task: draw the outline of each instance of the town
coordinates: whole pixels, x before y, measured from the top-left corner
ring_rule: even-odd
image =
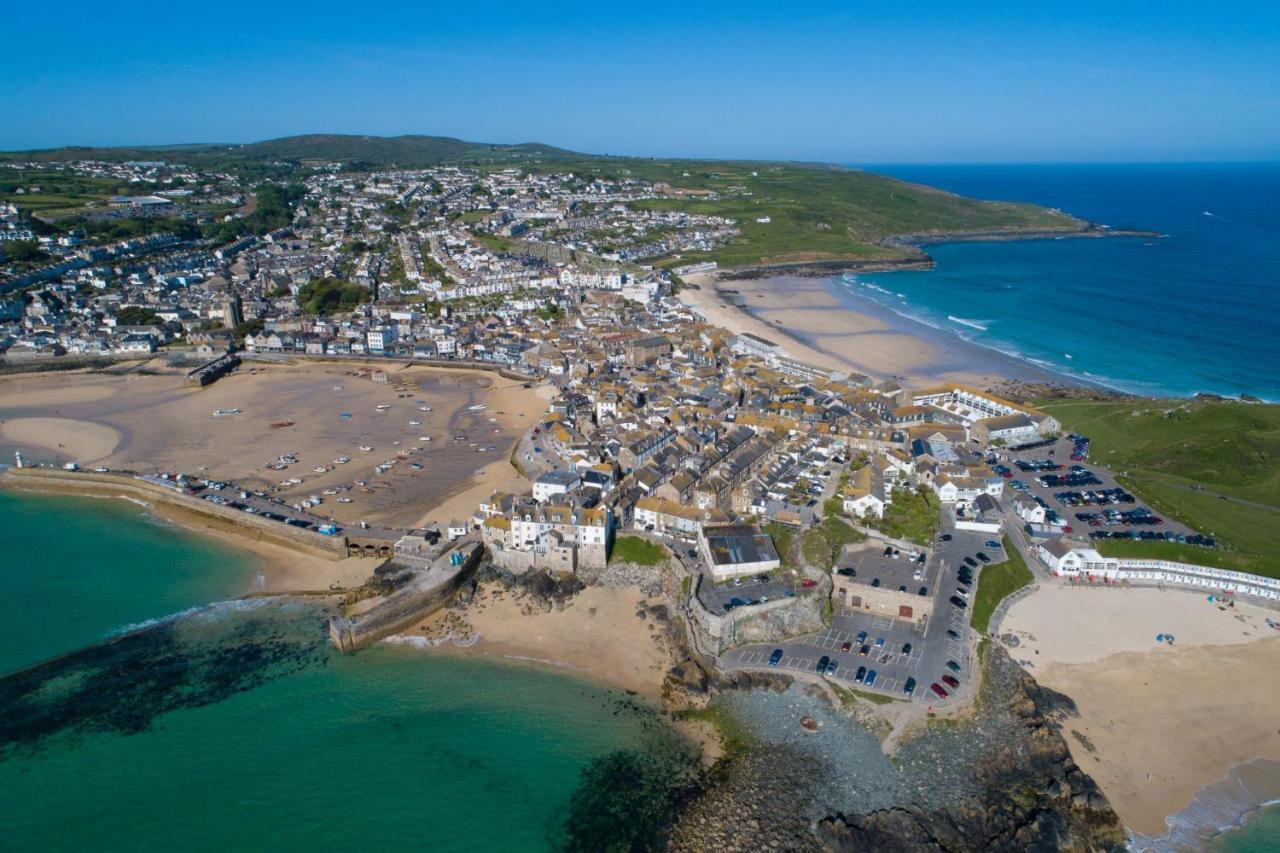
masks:
[[[680,573],[682,606],[694,645],[726,670],[782,668],[849,688],[942,705],[969,697],[976,636],[985,634],[1004,596],[1036,577],[1057,576],[1084,583],[1171,583],[1277,600],[1280,583],[1256,576],[1160,560],[1105,558],[1094,547],[1106,538],[1155,539],[1214,548],[1213,538],[1157,516],[1089,459],[1089,443],[1043,411],[958,382],[928,389],[815,366],[790,356],[785,343],[717,328],[679,297],[686,278],[715,271],[705,253],[741,233],[733,219],[682,211],[666,203],[685,194],[669,185],[522,168],[353,171],[338,163],[315,164],[291,184],[150,161],[9,164],[3,210],[0,343],[5,365],[41,369],[162,357],[202,387],[248,364],[315,360],[359,362],[362,374],[387,379],[381,365],[466,366],[551,388],[550,403],[513,449],[510,461],[528,488],[491,493],[465,516],[413,531],[363,524],[344,533],[348,548],[420,568],[450,587],[483,546],[493,564],[512,572],[591,576],[616,563],[653,563],[655,548]],[[226,483],[150,472],[150,482],[253,517],[253,525],[283,524],[319,537],[343,532],[332,517],[257,490],[221,498]],[[137,186],[136,195],[111,194],[70,211],[45,204],[60,187],[83,184]],[[993,571],[1018,580],[1005,591],[982,582]],[[358,645],[348,623],[338,645]],[[383,475],[407,450],[373,471]]]

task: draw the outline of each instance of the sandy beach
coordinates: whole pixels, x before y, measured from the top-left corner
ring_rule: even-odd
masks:
[[[560,608],[545,612],[517,589],[507,590],[492,584],[479,587],[473,601],[462,610],[447,609],[438,612],[406,634],[427,637],[479,635],[480,641],[466,648],[445,644],[438,648],[449,653],[490,655],[570,670],[580,675],[633,692],[653,701],[660,698],[663,676],[672,663],[670,643],[663,628],[652,616],[637,614],[653,603],[636,588],[587,587]]]
[[[151,362],[146,369],[111,373],[31,374],[0,377],[0,453],[8,462],[17,449],[30,461],[67,462],[143,471],[177,471],[233,480],[252,489],[269,489],[290,500],[331,491],[319,511],[347,524],[361,519],[406,527],[466,514],[480,497],[511,485],[514,471],[506,460],[517,439],[545,410],[547,389],[530,389],[490,372],[385,365],[387,382],[377,382],[355,364],[311,363],[266,366],[248,362],[236,373],[204,389],[183,387],[181,373]],[[298,461],[279,470],[268,470],[267,464],[288,453]],[[214,410],[239,410],[238,414],[215,417]]]
[[[824,278],[786,277],[717,281],[714,273],[688,275],[688,281],[698,287],[680,290],[680,298],[703,314],[707,320],[736,334],[751,333],[777,342],[793,357],[819,366],[864,374],[878,380],[896,377],[916,385],[944,381],[958,381],[985,387],[1011,379],[1062,383],[1067,379],[901,316],[865,298],[849,293],[834,294]],[[736,291],[741,306],[730,301],[722,291]]]
[[[1280,727],[1276,726],[1275,698],[1280,695],[1280,634],[1262,621],[1273,612],[1245,605],[1218,607],[1196,592],[1149,589],[1087,589],[1044,584],[1039,591],[1013,605],[1003,624],[1001,636],[1012,635],[1018,640],[1009,653],[1025,663],[1042,685],[1066,694],[1076,702],[1080,715],[1064,721],[1064,733],[1078,763],[1098,781],[1127,827],[1146,836],[1157,837],[1166,833],[1166,818],[1187,807],[1198,791],[1221,781],[1234,767],[1260,759],[1280,760]],[[1160,633],[1175,635],[1174,645],[1155,642]]]

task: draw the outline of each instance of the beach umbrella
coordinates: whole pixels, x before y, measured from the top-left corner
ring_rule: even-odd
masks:
[[[1159,642],[1164,642],[1165,636],[1164,634],[1158,634],[1156,637],[1156,641]]]

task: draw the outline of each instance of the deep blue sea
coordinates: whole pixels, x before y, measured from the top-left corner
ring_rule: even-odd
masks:
[[[1275,402],[1280,394],[1280,163],[1248,164],[883,166],[872,170],[973,197],[1038,203],[1104,225],[1161,232],[1162,238],[1068,239],[1005,243],[954,243],[926,247],[938,264],[933,271],[860,275],[852,291],[933,326],[1052,369],[1132,392],[1184,396],[1204,391],[1228,395],[1251,394]]]

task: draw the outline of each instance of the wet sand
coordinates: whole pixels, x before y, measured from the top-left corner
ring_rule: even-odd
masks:
[[[8,461],[19,448],[30,461],[74,462],[141,471],[174,471],[234,480],[251,489],[273,489],[288,500],[320,494],[325,502],[317,510],[346,524],[364,520],[408,527],[433,518],[432,507],[469,490],[478,497],[510,485],[507,459],[517,439],[545,409],[545,394],[489,372],[386,365],[388,383],[376,382],[350,365],[327,363],[261,366],[247,362],[237,373],[201,390],[183,386],[180,373],[110,375],[102,373],[20,375],[0,378],[0,452]],[[265,468],[283,454],[294,454],[299,461],[279,471]],[[215,417],[218,410],[241,409],[239,414]],[[389,461],[395,463],[380,475],[374,468]],[[272,423],[293,422],[277,429]]]
[[[1012,607],[1003,624],[1002,634],[1011,633],[1020,641],[1009,653],[1031,664],[1030,671],[1043,685],[1066,694],[1076,702],[1080,715],[1064,721],[1064,733],[1078,763],[1097,780],[1128,828],[1155,838],[1166,833],[1166,819],[1188,806],[1199,791],[1222,781],[1235,767],[1260,759],[1280,760],[1280,725],[1276,724],[1275,698],[1280,695],[1280,633],[1266,626],[1264,618],[1275,613],[1254,607],[1219,608],[1195,592],[1149,589],[1082,589],[1047,584]],[[1173,646],[1154,641],[1158,633],[1173,633]]]
[[[699,274],[688,277],[699,289],[682,289],[680,298],[697,309],[711,322],[737,334],[747,332],[776,341],[793,357],[824,367],[861,373],[877,380],[896,378],[918,385],[950,380],[982,387],[1017,380],[1063,384],[1073,381],[899,315],[869,299],[844,291],[834,292],[829,279],[788,277],[716,281],[712,274]],[[731,303],[720,291],[737,291],[741,306]]]

